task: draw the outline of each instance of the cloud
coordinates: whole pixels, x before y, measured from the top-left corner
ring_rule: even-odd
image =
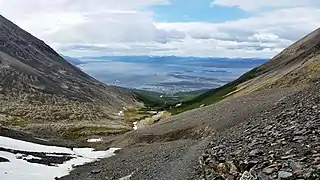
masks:
[[[292,8],[288,9],[284,9],[262,13],[253,17],[232,21],[220,23],[205,23],[201,22],[181,23],[158,23],[157,27],[161,29],[172,30],[176,30],[185,33],[188,37],[186,40],[176,43],[184,47],[179,49],[185,49],[184,53],[194,53],[202,51],[202,53],[207,55],[214,54],[218,56],[239,56],[246,57],[250,56],[261,57],[271,57],[295,41],[303,37],[303,36],[319,27],[320,23],[320,9],[312,8]],[[300,15],[304,13],[304,17]]]
[[[317,0],[257,0],[213,0],[211,4],[213,6],[222,6],[237,7],[244,10],[249,11],[255,11],[260,10],[263,8],[282,8],[303,7],[318,7],[320,6],[320,2]]]
[[[199,22],[155,22],[154,18],[155,14],[147,7],[158,5],[168,5],[170,0],[88,0],[57,0],[53,1],[49,0],[0,0],[0,13],[36,36],[42,39],[62,54],[73,56],[116,55],[163,55],[196,56],[237,57],[272,57],[289,45],[311,31],[320,26],[320,2],[313,0],[297,1],[279,0],[264,0],[260,1],[246,0],[215,0],[211,5],[216,6],[238,7],[245,10],[252,11],[252,16],[247,18],[219,23]],[[268,11],[255,11],[266,7]]]

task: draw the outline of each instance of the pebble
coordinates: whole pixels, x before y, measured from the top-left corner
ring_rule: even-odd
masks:
[[[101,173],[101,170],[100,169],[97,169],[93,170],[89,173],[93,174],[97,174]]]
[[[278,178],[282,179],[286,179],[291,177],[294,175],[290,172],[280,171],[278,173]]]

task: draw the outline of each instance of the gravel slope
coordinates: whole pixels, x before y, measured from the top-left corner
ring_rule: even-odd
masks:
[[[232,179],[253,180],[260,179],[264,180],[273,179],[301,179],[316,180],[320,179],[320,84],[319,84],[281,100],[275,108],[266,110],[261,116],[257,116],[226,130],[220,132],[215,135],[207,147],[205,152],[199,159],[198,172],[202,179]]]
[[[260,92],[251,93],[251,94],[229,100],[224,101],[202,108],[197,109],[183,113],[149,127],[130,132],[116,139],[112,145],[117,147],[121,147],[142,142],[149,143],[161,141],[169,141],[188,138],[196,139],[207,136],[220,129],[224,129],[246,120],[251,117],[253,117],[262,112],[266,109],[270,109],[278,101],[286,96],[298,91],[300,89],[273,89]]]
[[[198,158],[205,150],[210,141],[215,134],[234,125],[245,121],[253,117],[258,117],[263,114],[266,110],[269,110],[278,105],[280,99],[290,95],[299,90],[287,89],[275,89],[249,95],[239,98],[223,102],[179,115],[168,121],[148,128],[130,132],[120,138],[114,142],[112,147],[117,147],[122,146],[124,147],[116,156],[77,168],[71,175],[63,178],[64,180],[77,179],[113,179],[118,179],[129,175],[133,173],[131,179],[169,179],[198,179],[200,174],[196,174],[196,167],[199,167]],[[199,133],[198,129],[203,129],[207,129],[206,133]],[[200,135],[208,136],[202,139]],[[212,137],[206,135],[212,135]]]

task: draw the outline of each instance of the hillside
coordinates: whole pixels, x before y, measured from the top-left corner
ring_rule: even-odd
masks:
[[[319,46],[320,41],[319,36],[320,30],[317,30],[291,46],[265,64],[248,72],[236,80],[220,88],[208,92],[190,101],[186,101],[181,108],[170,109],[176,112],[197,108],[171,117],[149,127],[138,129],[117,137],[112,141],[105,144],[123,148],[117,155],[111,158],[83,166],[61,179],[117,179],[130,175],[130,179],[213,179],[227,180],[232,179],[252,180],[287,179],[305,179],[316,180],[320,179],[319,142],[320,136],[319,129],[320,109]],[[202,103],[212,104],[205,107],[199,108]]]
[[[131,127],[121,122],[116,114],[125,107],[136,106],[135,96],[126,90],[116,87],[105,85],[96,80],[69,63],[60,56],[52,49],[42,41],[23,30],[0,15],[0,124],[7,127],[53,136],[60,135],[67,137],[70,130],[78,132],[77,136],[93,133],[109,133],[125,131],[132,129]]]
[[[175,114],[183,112],[192,109],[197,108],[203,104],[208,105],[219,101],[228,97],[236,97],[256,91],[273,88],[288,87],[307,86],[311,84],[320,77],[320,29],[316,30],[295,43],[267,62],[260,66],[251,70],[240,77],[236,80],[216,89],[207,92],[189,101],[184,102],[182,107],[170,110]]]

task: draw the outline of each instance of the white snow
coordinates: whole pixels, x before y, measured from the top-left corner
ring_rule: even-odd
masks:
[[[175,107],[179,107],[182,106],[182,103],[179,103],[178,105],[177,103]]]
[[[86,141],[92,143],[99,142],[103,141],[103,139],[102,138],[98,138],[96,139],[89,139]]]
[[[26,156],[28,157],[23,157],[28,160],[34,159],[41,160],[41,158],[30,155]]]
[[[9,162],[0,163],[0,180],[52,180],[56,177],[61,177],[69,174],[73,167],[77,165],[81,165],[98,160],[101,158],[107,158],[113,156],[115,151],[120,149],[118,148],[112,148],[106,151],[95,151],[91,148],[75,148],[72,150],[68,148],[52,146],[47,146],[28,142],[17,140],[10,138],[0,136],[0,147],[17,150],[23,151],[34,152],[44,152],[51,156],[55,156],[50,153],[67,153],[74,157],[73,159],[55,167],[42,165],[40,164],[30,163],[22,159],[17,159],[16,155],[8,152],[0,151],[0,156],[9,160]],[[33,158],[33,156],[27,156],[27,158]]]
[[[139,123],[137,122],[133,122],[134,127],[132,128],[135,130],[139,129],[138,128],[137,124]]]
[[[119,111],[118,114],[118,116],[123,116],[124,112],[123,114],[123,111]]]
[[[36,152],[58,153],[65,153],[74,154],[72,150],[67,148],[54,146],[49,146],[32,143],[28,142],[5,137],[0,136],[0,147],[17,150],[23,151]]]
[[[130,180],[132,176],[134,173],[135,172],[131,173],[130,175],[120,178],[119,180]]]

